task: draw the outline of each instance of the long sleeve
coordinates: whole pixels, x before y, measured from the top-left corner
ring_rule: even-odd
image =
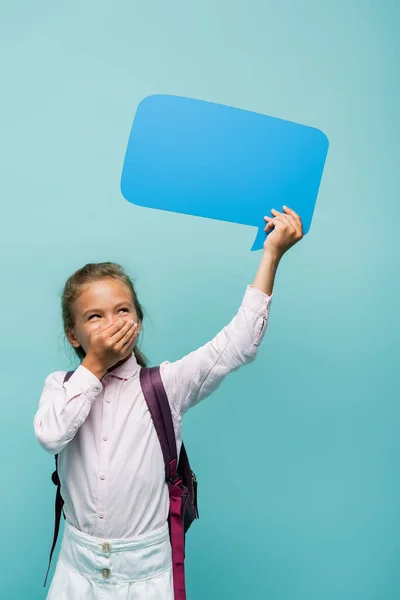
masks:
[[[64,383],[65,371],[59,371],[52,373],[46,378],[39,404],[39,408],[34,418],[34,429],[36,437],[45,450],[52,454],[60,452],[72,439],[89,414],[93,401],[102,389],[102,383],[87,369],[80,365],[71,376],[69,380]]]
[[[259,345],[266,331],[272,297],[249,285],[246,289],[240,308],[230,323],[221,330],[211,341],[175,362],[163,361],[160,366],[160,372],[172,409],[176,416],[181,417],[189,408],[193,406],[216,390],[229,372],[235,371],[240,367],[251,362],[255,359]]]

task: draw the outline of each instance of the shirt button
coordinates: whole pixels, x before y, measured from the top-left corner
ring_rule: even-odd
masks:
[[[101,473],[100,475],[100,479],[104,480],[105,478],[105,474]]]
[[[111,574],[111,573],[110,569],[104,568],[106,569],[102,569],[101,573],[103,578],[106,579],[110,578]]]
[[[102,439],[105,441],[109,440],[108,439],[108,436],[104,435]]]
[[[101,512],[99,514],[99,518],[102,519],[103,519],[105,515],[103,514],[105,513]]]
[[[111,548],[111,547],[110,543],[104,543],[102,546],[102,550],[106,553],[110,552]]]
[[[112,402],[111,401],[111,398],[109,397],[105,397],[105,401],[108,403]]]

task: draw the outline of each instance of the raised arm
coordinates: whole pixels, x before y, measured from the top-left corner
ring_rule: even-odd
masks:
[[[172,409],[176,416],[181,417],[189,408],[208,396],[217,389],[228,373],[236,370],[241,366],[251,362],[255,359],[259,345],[265,333],[267,327],[276,272],[283,254],[303,237],[300,217],[291,209],[284,207],[284,214],[272,209],[273,218],[265,217],[268,222],[265,231],[269,233],[264,244],[263,255],[252,286],[248,286],[238,312],[229,324],[225,327],[208,343],[175,362],[164,361],[161,365],[161,374]]]
[[[227,374],[254,360],[260,343],[266,331],[270,306],[272,297],[248,285],[239,310],[230,323],[221,330],[211,341],[177,361],[161,363],[160,370],[164,385],[173,411],[177,416],[181,416],[189,409],[217,389]]]
[[[85,420],[96,397],[102,389],[102,385],[98,378],[81,364],[64,384],[65,372],[61,371],[52,373],[46,378],[39,404],[39,408],[34,418],[34,429],[36,437],[43,448],[51,454],[55,454],[59,452],[69,443]]]

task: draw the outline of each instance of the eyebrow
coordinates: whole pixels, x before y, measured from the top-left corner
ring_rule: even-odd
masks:
[[[93,313],[102,312],[101,309],[96,308],[92,308],[85,311],[82,316],[84,319],[88,314]],[[123,307],[128,307],[132,308],[132,306],[131,302],[127,301],[128,302],[121,302],[117,304],[114,308],[117,309]]]

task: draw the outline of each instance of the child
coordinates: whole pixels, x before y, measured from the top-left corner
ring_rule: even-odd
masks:
[[[140,387],[139,372],[147,361],[136,346],[143,318],[143,312],[131,281],[120,266],[113,263],[86,264],[67,280],[62,297],[62,313],[65,333],[81,362],[68,381],[64,382],[65,371],[52,372],[46,379],[38,410],[34,419],[35,434],[41,445],[51,454],[59,453],[58,466],[66,520],[61,550],[47,598],[51,600],[173,600],[171,553],[168,525],[169,498],[160,444]],[[293,210],[285,207],[283,213],[273,210],[274,218],[265,217],[267,232],[272,229],[266,239],[261,263],[252,286],[248,286],[238,312],[230,323],[211,341],[178,361],[161,363],[161,374],[171,407],[179,454],[181,446],[181,419],[185,412],[216,389],[228,373],[253,360],[266,330],[276,269],[283,254],[303,236],[301,220]]]

